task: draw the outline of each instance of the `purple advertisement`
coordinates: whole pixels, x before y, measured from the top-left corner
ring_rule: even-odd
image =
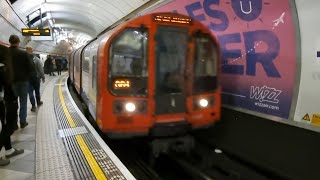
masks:
[[[187,0],[174,0],[152,11],[153,12],[176,12],[190,16],[200,21],[210,29],[220,42],[222,53],[222,59],[221,66],[222,74],[220,82],[223,88],[223,104],[250,110],[288,119],[293,93],[296,70],[296,53],[295,34],[292,13],[291,15],[290,0]]]

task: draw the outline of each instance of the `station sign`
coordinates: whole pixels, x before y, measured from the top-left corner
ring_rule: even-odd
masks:
[[[26,28],[22,28],[21,31],[22,31],[22,35],[25,36],[51,36],[51,32],[50,29],[46,28],[48,29],[34,29]]]

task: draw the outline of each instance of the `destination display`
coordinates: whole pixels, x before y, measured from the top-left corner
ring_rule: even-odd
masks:
[[[50,29],[34,29],[26,28],[22,28],[21,31],[23,36],[51,36],[51,32]]]

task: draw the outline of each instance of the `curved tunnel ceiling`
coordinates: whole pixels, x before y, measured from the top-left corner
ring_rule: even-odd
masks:
[[[42,26],[53,28],[53,32],[56,31],[54,35],[54,41],[50,42],[56,46],[61,44],[57,51],[65,50],[66,42],[69,42],[74,48],[79,46],[91,39],[95,37],[105,29],[143,5],[149,2],[155,3],[160,0],[18,0],[12,4],[12,8],[26,25],[28,21],[27,16],[29,16],[29,21],[34,20],[32,27],[41,27],[40,14],[40,9],[42,14],[46,13],[46,17],[42,17]],[[64,38],[58,36],[63,36],[67,38],[65,41],[59,42]],[[26,45],[34,44],[33,43],[28,41]],[[40,47],[41,43],[36,46]],[[52,24],[49,23],[51,20]]]

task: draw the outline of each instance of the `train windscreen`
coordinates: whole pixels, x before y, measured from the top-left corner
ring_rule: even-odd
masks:
[[[155,85],[156,87],[154,99],[155,103],[155,114],[159,115],[162,114],[169,114],[182,113],[186,112],[186,99],[185,90],[187,86],[185,79],[185,72],[188,50],[188,29],[183,27],[165,26],[158,26],[156,30],[155,41],[156,41],[155,50],[155,70],[156,74],[155,79]]]
[[[143,30],[130,28],[125,30],[116,37],[111,45],[110,51],[109,64],[109,78],[110,76],[109,86],[113,94],[120,96],[126,96],[147,95],[147,80],[148,72],[147,53],[148,33],[144,28]]]
[[[156,39],[157,43],[156,48],[156,60],[157,58],[156,69],[157,75],[156,80],[157,88],[156,92],[158,95],[163,94],[178,93],[182,93],[185,88],[184,76],[187,57],[186,58],[187,52],[187,43],[188,33],[187,29],[181,28],[162,26],[157,29],[157,34]]]
[[[218,85],[217,79],[218,65],[218,48],[211,38],[208,38],[210,37],[205,35],[201,35],[195,38],[196,47],[195,50],[194,73],[194,77],[193,90],[193,94],[215,91]]]

